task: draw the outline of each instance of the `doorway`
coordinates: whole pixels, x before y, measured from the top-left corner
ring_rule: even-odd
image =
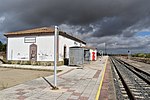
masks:
[[[64,47],[64,65],[68,65],[68,59],[66,57],[66,49],[67,49],[65,45]]]
[[[64,46],[64,60],[66,57],[66,46]]]
[[[37,45],[35,44],[31,44],[30,47],[30,61],[37,61]]]

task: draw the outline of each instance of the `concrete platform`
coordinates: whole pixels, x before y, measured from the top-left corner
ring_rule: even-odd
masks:
[[[104,57],[100,59],[99,59],[96,61],[90,63],[83,66],[83,69],[74,67],[68,67],[64,66],[62,67],[58,67],[58,71],[60,69],[64,70],[63,71],[57,74],[57,81],[59,90],[52,90],[52,89],[46,81],[42,78],[35,79],[31,81],[26,82],[16,86],[0,91],[0,100],[96,100],[94,99],[98,100],[100,93],[101,88],[105,70],[108,57]],[[49,76],[45,78],[50,82],[53,83],[53,76]]]

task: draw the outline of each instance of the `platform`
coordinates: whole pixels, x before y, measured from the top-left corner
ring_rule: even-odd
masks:
[[[35,79],[10,88],[5,89],[1,91],[0,92],[0,100],[96,100],[94,99],[98,100],[100,96],[102,86],[103,80],[105,73],[105,69],[107,73],[106,63],[107,64],[108,57],[106,56],[102,58],[100,58],[96,61],[91,62],[82,66],[83,68],[72,67],[72,68],[63,68],[63,71],[57,74],[57,81],[59,90],[52,90],[52,89],[46,81],[42,78]],[[53,74],[52,76],[46,77],[46,78],[49,82],[53,83]],[[60,67],[58,67],[58,70],[62,68]]]

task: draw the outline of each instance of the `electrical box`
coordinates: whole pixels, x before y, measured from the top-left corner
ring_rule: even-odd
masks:
[[[70,47],[69,50],[69,65],[78,65],[76,66],[80,65],[83,65],[84,63],[84,48],[80,47]]]

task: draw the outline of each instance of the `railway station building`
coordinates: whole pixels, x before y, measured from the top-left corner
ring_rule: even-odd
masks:
[[[27,64],[31,62],[34,62],[34,64],[39,65],[52,65],[54,60],[54,36],[55,30],[54,28],[46,27],[41,27],[43,28],[38,28],[26,30],[14,32],[5,33],[4,35],[7,37],[7,60],[11,62],[19,64],[19,63],[23,64]],[[57,50],[58,60],[60,64],[62,64],[64,63],[64,59],[69,59],[69,47],[77,46],[81,47],[86,46],[86,42],[85,42],[82,40],[70,35],[65,32],[61,31],[59,31],[59,33],[57,41],[58,45]]]

